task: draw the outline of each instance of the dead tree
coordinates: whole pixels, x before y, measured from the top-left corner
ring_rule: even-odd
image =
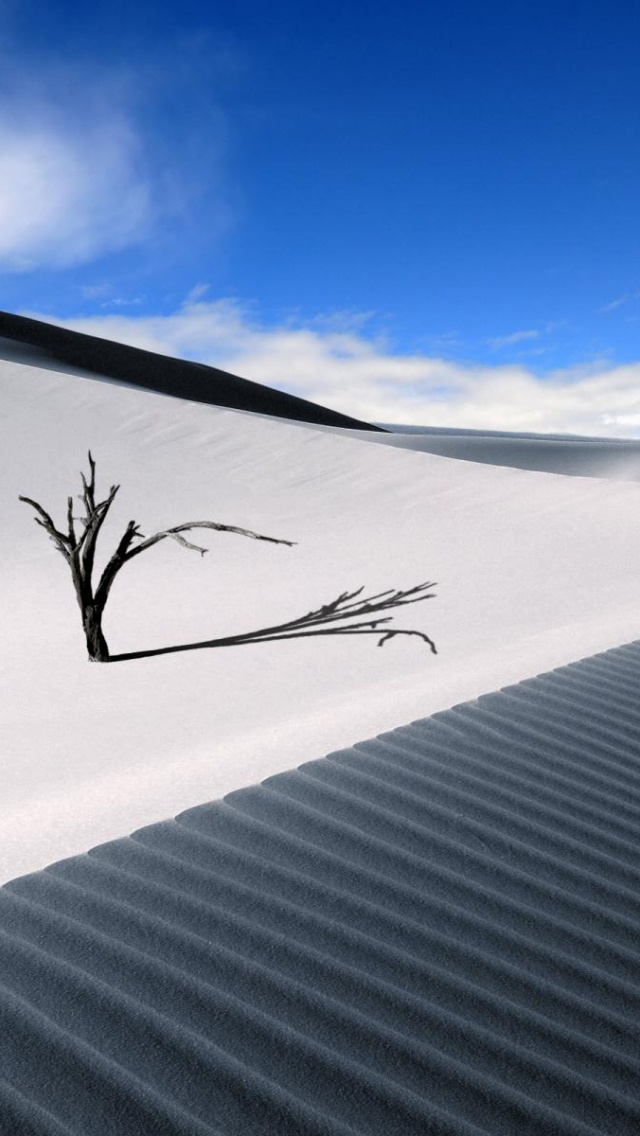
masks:
[[[170,538],[187,548],[204,554],[208,549],[189,542],[181,533],[200,528],[233,533],[254,539],[291,546],[296,542],[273,538],[245,529],[209,521],[186,522],[145,537],[134,520],[130,520],[96,585],[93,576],[97,539],[120,486],[113,485],[104,501],[95,501],[95,462],[89,450],[90,479],[81,474],[83,492],[79,496],[85,515],[74,517],[72,496],[67,501],[66,532],[56,527],[51,517],[37,501],[24,495],[19,498],[34,510],[36,523],[44,529],[69,566],[80,610],[90,661],[118,661],[189,650],[228,646],[313,636],[344,635],[376,635],[379,646],[396,636],[417,636],[436,654],[436,646],[426,633],[417,630],[388,627],[393,617],[382,613],[433,597],[433,583],[424,583],[405,590],[392,589],[367,597],[362,596],[364,588],[340,594],[335,600],[284,623],[224,638],[110,656],[102,625],[104,610],[115,578],[126,563],[162,540]]]
[[[249,530],[210,521],[186,522],[145,537],[134,520],[130,521],[96,584],[93,579],[97,540],[120,486],[114,484],[104,500],[96,501],[95,488],[95,462],[90,451],[88,455],[90,474],[88,479],[81,473],[83,493],[78,497],[84,508],[84,515],[78,518],[74,516],[72,496],[67,500],[66,532],[56,526],[51,517],[37,501],[25,496],[18,498],[35,510],[35,522],[44,529],[69,566],[81,615],[90,661],[109,661],[109,650],[102,627],[104,611],[114,581],[124,565],[140,554],[166,538],[171,538],[185,547],[204,554],[207,550],[188,541],[180,534],[194,529],[203,528],[232,533],[277,544],[292,546],[295,542],[268,537]]]

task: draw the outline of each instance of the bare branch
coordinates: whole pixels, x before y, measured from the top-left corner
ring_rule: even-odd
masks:
[[[66,541],[67,539],[63,534],[58,532],[51,517],[37,501],[26,496],[19,495],[19,500],[29,505],[40,514],[43,523],[50,531],[54,532],[62,539]]]
[[[64,557],[65,561],[69,562],[70,554],[67,548],[58,542],[57,538],[50,536],[49,538],[56,548]]]
[[[95,501],[95,471],[96,465],[90,450],[88,452],[88,458],[90,469],[90,476],[88,482],[82,470],[80,473],[83,489],[83,493],[80,497],[84,505],[85,511],[85,523],[88,524],[96,508]]]
[[[95,593],[95,603],[102,610],[106,603],[109,593],[117,574],[123,566],[127,559],[127,554],[132,541],[139,533],[137,524],[134,520],[130,520],[124,533],[114,553],[104,569]]]
[[[188,541],[183,537],[177,533],[172,533],[168,534],[172,540],[184,547],[191,550],[198,551],[202,556],[209,550],[205,547],[200,546]]]
[[[143,541],[127,552],[125,559],[129,560],[168,537],[175,539],[177,534],[197,528],[203,528],[232,533],[258,540],[293,547],[296,542],[273,538],[252,531],[237,527],[209,521],[195,521],[181,524],[154,534]],[[180,540],[187,547],[194,548],[203,554],[208,550],[191,544],[186,541]]]
[[[74,525],[73,510],[73,499],[70,495],[68,498],[67,520],[68,526],[68,536],[71,546],[75,548],[76,542],[76,537]]]
[[[19,500],[27,504],[35,510],[38,515],[34,517],[35,522],[45,529],[48,533],[52,541],[60,552],[64,555],[66,559],[69,559],[71,551],[71,542],[68,536],[57,529],[51,517],[37,501],[25,496],[19,495]]]
[[[118,485],[112,486],[108,497],[97,505],[94,504],[84,523],[84,531],[77,545],[77,549],[81,550],[85,546],[83,557],[85,571],[92,571],[93,562],[98,534],[114,499],[119,489]]]

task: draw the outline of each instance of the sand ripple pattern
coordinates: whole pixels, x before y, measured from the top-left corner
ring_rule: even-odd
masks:
[[[0,890],[0,1127],[1,1136],[409,1136],[597,1136],[638,1136],[640,1118],[640,643],[634,643],[537,677],[328,756],[8,884]]]

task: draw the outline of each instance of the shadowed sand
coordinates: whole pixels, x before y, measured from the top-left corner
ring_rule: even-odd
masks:
[[[399,429],[389,425],[390,433],[373,436],[367,434],[366,438],[402,448],[478,463],[567,475],[618,480],[640,480],[640,440],[525,434],[511,434],[487,431],[420,429],[410,427]]]
[[[330,754],[59,863],[0,887],[0,1063],[0,1131],[9,1134],[126,1136],[308,1136],[637,1136],[640,1124],[640,998],[637,733],[640,644],[633,643],[548,673]]]

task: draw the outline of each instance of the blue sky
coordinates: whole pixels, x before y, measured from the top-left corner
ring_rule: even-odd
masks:
[[[231,3],[39,3],[7,0],[0,5],[3,65],[0,81],[0,308],[30,312],[212,362],[367,416],[450,424],[637,434],[640,312],[640,7],[634,2],[406,2],[235,0]],[[547,400],[555,409],[535,414],[539,393]],[[590,418],[582,406],[587,395],[598,404]]]

